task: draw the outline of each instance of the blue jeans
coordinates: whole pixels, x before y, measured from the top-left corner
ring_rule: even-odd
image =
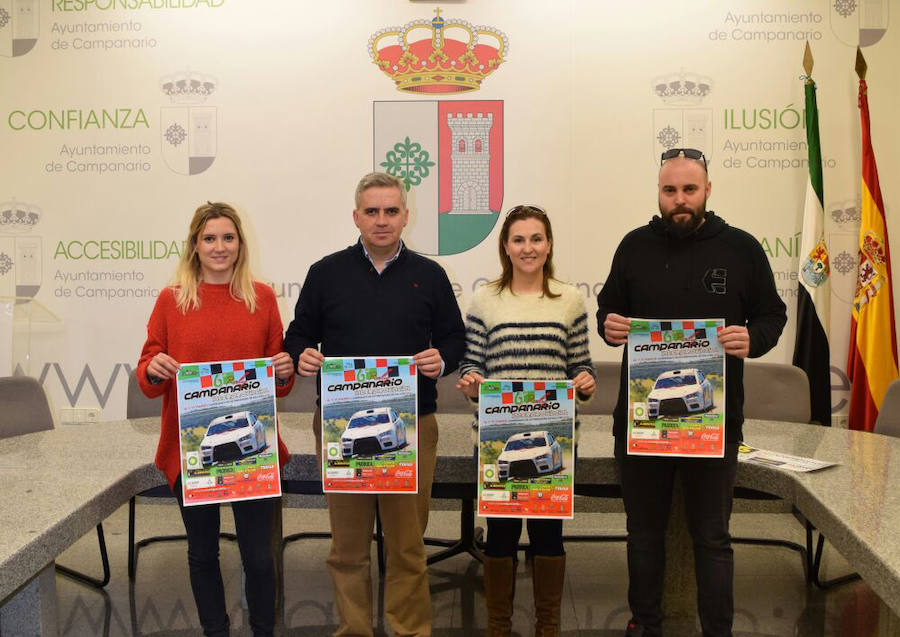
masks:
[[[275,572],[271,542],[274,507],[280,502],[276,497],[231,503],[236,534],[246,579],[246,595],[249,612],[249,621],[254,637],[267,637],[273,635],[275,620]],[[180,477],[175,484],[175,494],[178,500],[188,540],[188,559],[190,579],[201,625],[207,637],[227,636],[229,632],[229,620],[225,604],[224,588],[219,563],[220,506],[213,504],[184,507],[182,498]]]
[[[661,635],[663,586],[665,562],[665,537],[676,473],[680,476],[685,497],[686,515],[693,542],[698,598],[698,611],[704,637],[730,637],[733,623],[733,556],[729,526],[737,462],[737,444],[726,444],[724,459],[675,458],[628,456],[625,452],[625,436],[617,436],[615,449],[627,519],[627,548],[629,579],[628,599],[635,621],[644,627],[646,637]]]

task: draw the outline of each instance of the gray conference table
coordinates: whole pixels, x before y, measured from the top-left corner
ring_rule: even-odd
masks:
[[[66,427],[0,440],[0,602],[5,603],[20,597],[26,588],[52,586],[52,566],[56,557],[137,493],[165,482],[152,463],[158,436],[158,418]],[[888,606],[893,626],[900,611],[900,542],[896,530],[900,522],[900,498],[894,485],[900,484],[900,439],[839,429],[770,421],[748,421],[744,426],[745,440],[757,447],[842,463],[838,466],[809,474],[792,473],[761,465],[739,465],[737,484],[786,499],[827,538]],[[576,482],[584,486],[617,484],[609,416],[583,416],[582,421]],[[440,437],[435,483],[475,483],[469,416],[460,414],[439,415]],[[319,477],[314,457],[310,414],[280,414],[282,438],[294,454],[284,473],[287,480],[313,481]]]

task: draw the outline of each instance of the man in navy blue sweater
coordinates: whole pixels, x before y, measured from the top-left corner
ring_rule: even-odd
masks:
[[[431,635],[431,607],[423,539],[436,457],[438,431],[436,419],[436,378],[454,371],[465,351],[465,329],[450,282],[440,265],[406,248],[400,236],[409,219],[403,182],[382,172],[363,176],[356,189],[353,219],[361,235],[357,243],[322,259],[309,268],[283,347],[293,358],[299,375],[316,376],[325,357],[404,355],[413,353],[418,373],[418,495],[390,494],[331,494],[327,496],[333,541],[327,562],[333,579],[340,622],[336,635],[372,635],[372,594],[370,570],[370,549],[377,499],[386,545],[385,616],[397,635]],[[318,456],[321,452],[321,424],[318,412],[313,419]]]
[[[628,530],[629,603],[633,616],[626,634],[635,637],[661,636],[665,532],[675,474],[680,474],[685,495],[687,518],[694,544],[699,616],[704,637],[730,637],[733,618],[733,557],[729,527],[738,442],[742,439],[743,407],[743,358],[761,356],[775,346],[786,321],[785,306],[778,295],[770,265],[759,243],[750,234],[730,226],[705,207],[711,188],[704,155],[695,149],[674,149],[663,154],[659,178],[659,217],[627,234],[618,247],[608,277],[598,297],[598,331],[610,346],[626,344],[631,317],[670,319],[725,318],[726,326],[718,336],[726,355],[726,405],[725,458],[716,459],[643,457],[627,455],[627,356],[623,356],[619,398],[614,413],[615,454],[620,473]]]

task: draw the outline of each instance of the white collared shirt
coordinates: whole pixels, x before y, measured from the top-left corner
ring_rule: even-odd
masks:
[[[399,258],[400,254],[404,247],[403,239],[399,239],[397,252],[391,257],[384,262],[384,265],[380,271],[367,250],[360,237],[359,241],[365,256],[368,259],[375,269],[379,277],[387,267]]]

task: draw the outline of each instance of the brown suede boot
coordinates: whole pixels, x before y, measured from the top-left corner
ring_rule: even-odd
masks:
[[[533,579],[535,618],[535,637],[558,637],[560,629],[560,610],[563,587],[565,579],[565,555],[559,556],[535,556],[533,560]]]
[[[510,637],[512,629],[512,622],[513,602],[515,591],[515,564],[512,557],[499,558],[483,556],[485,598],[488,614],[487,637]]]

